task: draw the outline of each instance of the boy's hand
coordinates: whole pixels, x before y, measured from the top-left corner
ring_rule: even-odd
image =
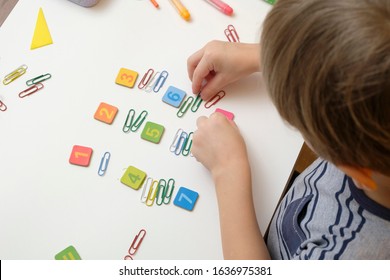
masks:
[[[198,51],[189,57],[187,61],[188,74],[191,81],[193,93],[198,94],[201,90],[201,96],[203,100],[208,100],[224,87],[250,74],[260,70],[260,44],[255,44],[233,43],[218,41],[211,41]]]

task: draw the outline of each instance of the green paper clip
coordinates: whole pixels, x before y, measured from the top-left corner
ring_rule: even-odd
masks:
[[[143,123],[145,121],[146,117],[148,114],[148,112],[144,110],[145,111],[142,111],[140,115],[137,118],[131,126],[130,129],[132,132],[136,132]]]
[[[199,93],[196,98],[192,106],[191,105],[191,110],[192,112],[196,112],[199,108],[203,100],[201,98],[200,93]]]
[[[135,113],[136,112],[132,109],[130,109],[128,113],[122,130],[126,133],[129,132],[132,125]]]
[[[166,186],[167,188],[166,181],[167,180],[161,179],[160,179],[158,183],[157,192],[155,200],[156,200],[156,204],[159,206],[161,206],[164,200],[166,192]]]
[[[40,83],[49,79],[52,77],[51,74],[47,73],[48,74],[41,75],[32,79],[31,79],[27,81],[26,80],[26,85],[29,86],[31,86],[35,84]]]
[[[188,136],[183,144],[182,153],[183,156],[188,156],[190,153],[192,145],[192,142],[193,132],[190,132],[188,135]]]
[[[164,199],[164,204],[169,204],[169,203],[171,199],[172,195],[175,185],[175,180],[171,178],[169,180],[168,179],[167,188],[165,192]]]
[[[192,105],[192,104],[194,100],[195,99],[191,96],[189,96],[184,102],[179,109],[177,113],[177,116],[180,118],[184,116],[184,115]]]

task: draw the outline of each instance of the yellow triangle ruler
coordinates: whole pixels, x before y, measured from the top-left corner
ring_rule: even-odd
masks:
[[[40,8],[39,12],[32,41],[31,46],[31,50],[34,49],[48,45],[53,43],[46,20],[45,19],[42,8]]]

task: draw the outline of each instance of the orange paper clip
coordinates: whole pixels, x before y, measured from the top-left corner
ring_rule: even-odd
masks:
[[[225,96],[225,92],[222,90],[220,91],[214,96],[206,102],[205,107],[206,109],[207,107],[207,109],[211,107],[217,103]]]
[[[228,25],[226,29],[224,31],[225,35],[229,41],[230,42],[240,42],[239,37],[234,26],[232,25]]]
[[[159,8],[159,4],[154,0],[150,0],[151,3],[157,8]]]
[[[38,91],[42,89],[45,86],[41,83],[37,83],[23,91],[19,93],[19,97],[22,98],[23,98],[32,94],[33,94]]]

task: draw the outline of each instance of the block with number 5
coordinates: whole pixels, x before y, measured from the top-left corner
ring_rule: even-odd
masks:
[[[146,173],[132,166],[129,166],[123,175],[120,181],[124,184],[136,190],[137,190],[141,187],[146,176]]]
[[[143,139],[157,144],[158,143],[159,143],[163,134],[164,130],[164,126],[151,122],[147,122],[142,132],[141,137]]]
[[[198,198],[199,194],[196,192],[184,187],[180,187],[176,196],[174,200],[174,205],[180,207],[189,211],[192,211]]]

